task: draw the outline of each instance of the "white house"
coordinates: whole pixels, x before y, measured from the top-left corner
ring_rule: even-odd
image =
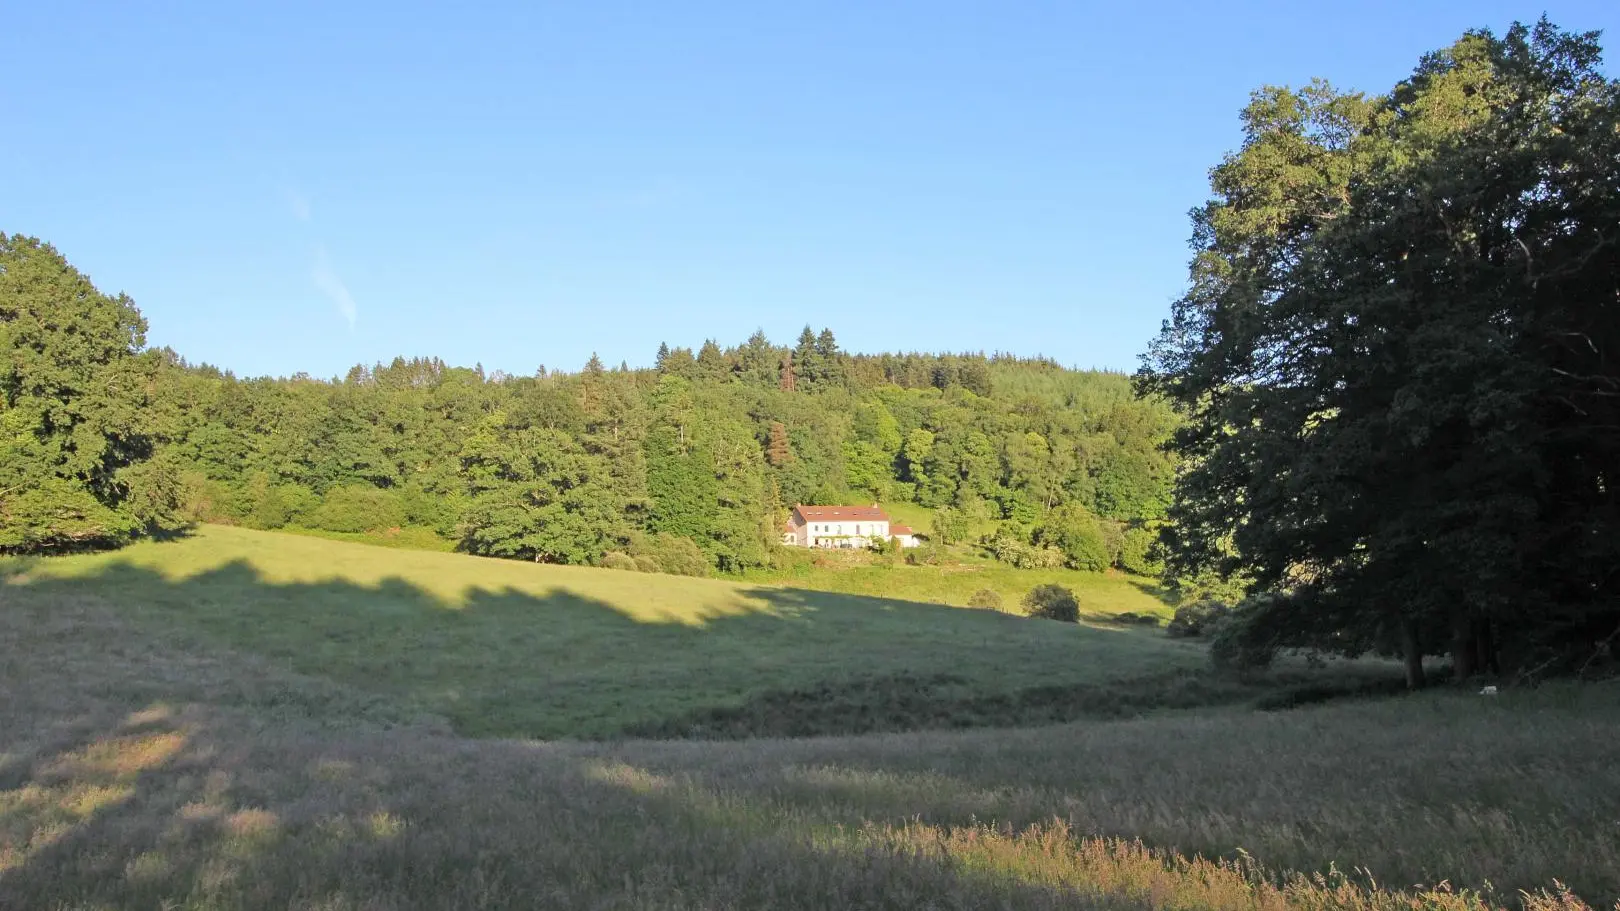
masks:
[[[876,542],[897,538],[903,547],[915,547],[920,543],[910,527],[892,524],[887,514],[875,505],[869,507],[851,506],[795,506],[783,532],[783,543],[792,546],[851,549],[864,549]]]

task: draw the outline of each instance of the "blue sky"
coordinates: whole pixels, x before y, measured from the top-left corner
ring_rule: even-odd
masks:
[[[1548,15],[1562,27],[1620,35],[1620,4],[1582,0],[1528,6],[1482,0],[1327,3],[1164,3],[992,2],[694,3],[7,3],[0,43],[9,88],[0,151],[0,229],[48,239],[104,290],[129,292],[150,321],[149,342],[243,373],[341,375],[350,365],[419,354],[516,373],[579,367],[594,350],[610,363],[648,364],[658,344],[738,343],[757,327],[786,342],[806,323],[830,327],[851,350],[998,350],[1046,354],[1068,364],[1131,369],[1185,280],[1187,211],[1205,197],[1207,169],[1238,142],[1236,114],[1254,87],[1324,76],[1343,87],[1381,91],[1465,29]]]

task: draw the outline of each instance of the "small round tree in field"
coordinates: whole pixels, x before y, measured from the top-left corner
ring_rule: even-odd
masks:
[[[628,555],[620,552],[607,552],[602,557],[599,564],[602,568],[631,571],[640,571],[635,559]]]
[[[1079,622],[1079,607],[1077,599],[1073,592],[1067,588],[1056,584],[1044,584],[1033,589],[1022,601],[1024,612],[1031,617],[1050,619],[1066,622]]]
[[[1232,613],[1231,608],[1221,602],[1211,599],[1206,599],[1178,607],[1165,633],[1172,638],[1191,638],[1211,635]]]
[[[999,593],[992,589],[983,588],[974,592],[968,600],[968,607],[1001,610],[1003,602]]]

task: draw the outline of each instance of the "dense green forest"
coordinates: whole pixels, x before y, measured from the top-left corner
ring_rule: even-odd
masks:
[[[50,246],[13,236],[0,261],[0,298],[11,355],[4,402],[9,449],[0,481],[0,547],[37,550],[115,541],[178,521],[226,522],[269,530],[293,525],[342,533],[390,529],[434,535],[472,553],[559,563],[613,563],[691,575],[764,565],[791,504],[910,500],[937,509],[935,540],[962,538],[968,520],[998,520],[991,550],[1017,564],[1152,570],[1148,545],[1169,501],[1173,465],[1160,446],[1175,424],[1169,407],[1137,398],[1124,374],[1070,371],[1046,360],[983,355],[856,355],[841,351],[832,332],[806,329],[794,347],[777,346],[757,332],[739,346],[661,347],[650,369],[607,368],[594,356],[580,371],[511,376],[420,357],[353,369],[341,380],[241,378],[163,350],[142,350],[142,321],[130,300],[101,295]]]

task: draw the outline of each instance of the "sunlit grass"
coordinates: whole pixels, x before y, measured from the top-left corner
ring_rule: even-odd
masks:
[[[1066,569],[1022,570],[981,556],[974,547],[963,545],[949,548],[945,561],[937,565],[912,565],[860,552],[831,551],[796,554],[802,558],[783,568],[757,569],[744,573],[746,579],[807,589],[964,606],[979,589],[991,589],[1001,596],[1004,610],[1013,611],[1029,591],[1042,584],[1060,584],[1076,592],[1084,616],[1098,620],[1125,612],[1168,618],[1173,612],[1157,580],[1113,571],[1098,573]],[[927,534],[936,511],[913,503],[882,504],[895,522]],[[968,538],[973,541],[993,529],[995,522],[970,522]]]
[[[318,537],[257,531],[227,526],[202,526],[184,540],[140,543],[117,551],[32,562],[28,580],[92,579],[108,571],[138,570],[158,576],[164,583],[185,583],[223,573],[218,594],[228,597],[243,594],[235,588],[244,569],[250,570],[255,584],[277,586],[333,583],[374,589],[409,586],[442,608],[461,609],[478,593],[509,592],[538,597],[561,591],[579,591],[630,619],[645,622],[670,622],[700,625],[709,618],[771,609],[767,602],[723,581],[659,576],[654,585],[643,575],[567,566],[550,566],[413,550],[399,551]]]
[[[116,604],[121,613],[183,637],[197,637],[445,719],[463,733],[485,736],[600,737],[631,731],[698,728],[715,735],[831,732],[963,725],[1134,713],[1154,707],[1153,687],[1173,688],[1172,705],[1239,701],[1255,693],[1210,682],[1200,650],[1150,631],[1090,628],[899,600],[772,586],[387,549],[299,536],[207,525],[185,540],[142,543],[114,553],[0,564],[17,595],[88,594]],[[984,700],[1041,687],[1102,688],[1122,684],[1140,699],[1116,701],[1100,688],[1055,706],[1024,707],[1022,716]],[[846,714],[808,711],[830,685],[852,709]],[[705,714],[736,709],[754,720],[711,725]]]
[[[1125,612],[1167,618],[1174,613],[1155,580],[1115,572],[1095,573],[1064,569],[1024,570],[987,560],[956,554],[950,562],[939,565],[898,565],[863,554],[833,553],[820,556],[816,565],[793,566],[787,569],[749,571],[747,578],[773,584],[788,585],[804,589],[893,598],[965,607],[973,593],[985,588],[1000,594],[1004,611],[1017,613],[1020,600],[1032,589],[1043,584],[1058,584],[1075,591],[1084,619],[1099,620]]]
[[[739,574],[740,580],[815,590],[966,607],[971,596],[980,589],[994,589],[1002,598],[1005,610],[1016,612],[1019,601],[1034,587],[1054,582],[1076,591],[1086,616],[1095,620],[1126,612],[1167,618],[1173,613],[1157,580],[1117,572],[1095,573],[1064,569],[1022,570],[985,558],[968,546],[951,547],[946,562],[940,565],[910,565],[877,558],[865,552],[830,551],[798,554],[801,564],[783,568],[754,568]],[[287,527],[281,533],[397,549],[449,553],[456,544],[420,527],[351,534]],[[926,533],[936,511],[913,503],[883,504],[894,521]],[[970,522],[970,540],[993,529],[994,522]]]

